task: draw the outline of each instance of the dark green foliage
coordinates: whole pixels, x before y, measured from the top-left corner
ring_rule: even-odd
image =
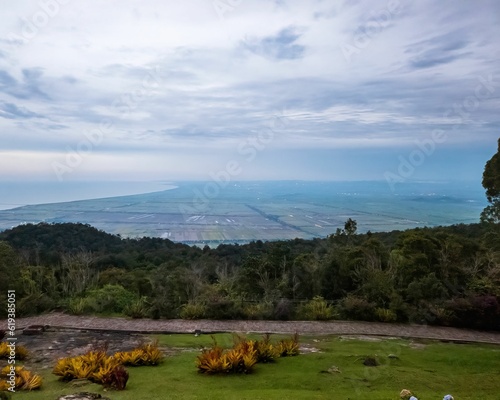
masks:
[[[19,261],[15,250],[8,242],[4,242],[0,240],[0,303],[3,305],[7,304],[7,290],[17,289],[19,286],[20,277],[19,270]],[[4,305],[0,308],[0,319],[7,318],[7,309]]]
[[[354,220],[350,218],[346,221],[346,222],[344,226],[344,231],[346,235],[350,236],[355,234],[357,230],[357,222]]]
[[[0,400],[11,400],[11,397],[9,393],[4,392],[0,392]]]
[[[475,224],[379,233],[355,234],[354,220],[339,233],[324,239],[283,241],[268,243],[258,241],[245,245],[222,245],[215,249],[191,247],[157,238],[123,239],[81,224],[51,224],[24,225],[0,233],[0,273],[8,279],[0,279],[2,297],[8,289],[15,289],[19,315],[44,312],[58,307],[75,314],[90,313],[121,313],[133,317],[171,318],[254,319],[329,319],[337,313],[339,318],[391,322],[412,322],[486,329],[499,329],[500,269],[500,224]]]
[[[294,308],[293,304],[290,300],[286,299],[281,299],[279,300],[278,300],[275,306],[273,313],[273,318],[277,320],[289,320],[293,318],[294,312]]]
[[[124,314],[130,317],[135,319],[144,318],[148,316],[148,303],[146,297],[142,297],[133,301],[128,305],[124,309]]]
[[[448,301],[445,306],[452,316],[452,321],[453,325],[461,327],[470,327],[478,329],[489,329],[500,330],[500,305],[498,297],[489,295],[490,296],[473,296],[466,298],[458,298]]]
[[[376,310],[375,304],[370,302],[363,298],[349,295],[342,301],[340,305],[341,315],[344,319],[361,320],[368,321],[373,321],[377,319]]]
[[[497,153],[493,155],[491,159],[486,163],[483,175],[482,185],[486,190],[486,196],[490,205],[486,207],[481,216],[481,221],[486,222],[496,223],[500,222],[500,139],[498,139],[498,148]]]
[[[206,317],[210,319],[241,319],[244,315],[241,305],[236,301],[229,298],[220,298],[218,299],[213,299],[207,303],[206,307]]]
[[[243,306],[243,313],[245,319],[256,320],[265,320],[272,319],[273,315],[273,304],[270,302],[250,302]]]
[[[207,309],[206,305],[200,302],[189,302],[184,304],[179,315],[182,319],[192,320],[205,318],[207,314]]]
[[[380,322],[396,322],[398,318],[396,312],[390,309],[380,308],[375,309],[375,313],[377,317]]]
[[[71,298],[73,299],[69,299],[69,301],[66,307],[66,309],[69,314],[76,315],[83,315],[92,311],[86,299],[84,298]]]
[[[316,296],[311,300],[301,305],[298,310],[297,314],[300,319],[309,320],[328,320],[333,319],[336,313],[334,309],[324,298],[320,296]]]
[[[51,310],[55,307],[56,303],[48,294],[44,293],[31,293],[33,294],[28,294],[18,300],[16,309],[19,316],[23,316],[36,315]]]
[[[124,313],[134,302],[138,301],[135,295],[119,285],[106,285],[99,289],[95,289],[88,292],[88,294],[84,299],[93,312],[102,313]]]

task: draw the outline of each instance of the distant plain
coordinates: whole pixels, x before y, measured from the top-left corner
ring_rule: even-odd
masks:
[[[486,204],[483,188],[476,183],[458,182],[424,182],[402,183],[392,188],[385,182],[341,182],[267,181],[260,182],[180,182],[166,190],[152,193],[57,203],[31,205],[0,211],[0,231],[25,223],[39,223],[82,222],[113,234],[119,234],[125,237],[160,237],[183,243],[214,246],[223,243],[245,243],[255,240],[283,240],[302,238],[324,237],[335,232],[350,217],[358,222],[358,232],[402,230],[417,227],[447,225],[478,222],[480,213]]]

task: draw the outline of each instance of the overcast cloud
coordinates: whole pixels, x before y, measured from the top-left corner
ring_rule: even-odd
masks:
[[[386,179],[388,171],[396,175],[403,159],[415,164],[414,171],[403,179],[479,179],[484,163],[495,151],[500,125],[500,3],[495,0],[346,1],[328,0],[257,0],[121,1],[29,0],[14,2],[4,1],[0,11],[0,180],[58,179],[71,180],[91,179],[146,180],[210,179],[210,174],[225,169],[231,160],[240,166],[234,179]],[[425,158],[415,158],[417,149]]]

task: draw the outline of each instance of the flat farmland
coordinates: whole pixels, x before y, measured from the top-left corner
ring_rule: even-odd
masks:
[[[244,243],[256,240],[283,240],[302,238],[324,237],[335,232],[349,218],[357,220],[359,232],[401,230],[417,227],[477,222],[481,211],[486,204],[482,188],[475,185],[432,183],[414,183],[400,184],[395,192],[384,182],[238,182],[219,187],[213,182],[191,182],[179,183],[172,189],[153,193],[60,203],[33,205],[0,211],[0,229],[4,230],[25,223],[47,222],[51,223],[74,222],[86,223],[108,232],[126,237],[159,237],[190,244],[215,246],[221,243]]]

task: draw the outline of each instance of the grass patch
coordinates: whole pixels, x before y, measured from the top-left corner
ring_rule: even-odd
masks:
[[[272,364],[258,364],[253,375],[235,375],[209,376],[198,373],[195,364],[197,350],[202,346],[210,347],[213,339],[208,335],[157,335],[160,346],[181,349],[173,355],[166,358],[164,363],[156,367],[128,368],[130,376],[126,391],[120,392],[104,392],[101,386],[95,384],[74,389],[67,383],[62,383],[48,370],[40,371],[45,381],[41,392],[16,393],[15,400],[47,398],[54,399],[59,395],[84,391],[91,391],[108,395],[114,400],[147,400],[163,398],[176,399],[203,399],[268,400],[288,398],[293,399],[337,399],[398,400],[400,390],[404,388],[412,390],[422,399],[441,399],[447,392],[462,400],[497,400],[500,389],[500,383],[497,378],[500,367],[500,346],[488,345],[427,342],[424,348],[413,348],[408,340],[384,340],[377,343],[359,340],[342,340],[337,337],[301,337],[301,344],[320,350],[315,353],[304,353],[297,357],[283,358]],[[215,335],[218,345],[228,348],[233,345],[233,337],[230,333]],[[368,356],[376,356],[381,365],[374,367],[363,366],[363,360]],[[334,365],[341,373],[324,373]],[[272,335],[273,341],[289,336]],[[261,335],[247,335],[253,339],[260,339]],[[391,353],[398,358],[387,358]]]

